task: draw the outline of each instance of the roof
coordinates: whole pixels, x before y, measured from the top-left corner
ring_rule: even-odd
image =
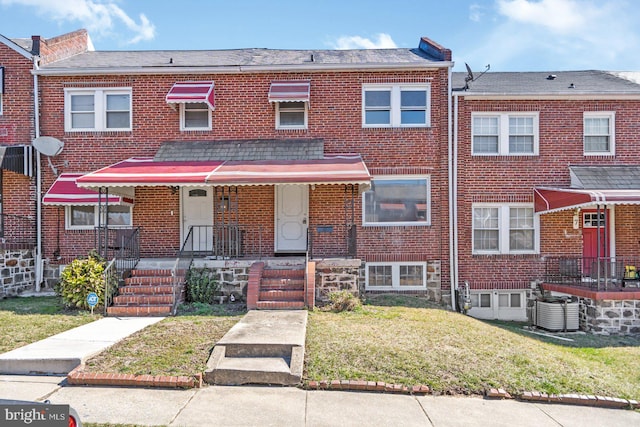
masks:
[[[570,166],[571,184],[571,188],[588,189],[610,189],[625,190],[627,189],[640,190],[640,166],[626,165],[612,165],[610,166]]]
[[[47,64],[38,71],[39,74],[92,73],[124,72],[133,73],[154,73],[207,72],[229,72],[234,70],[238,72],[258,68],[279,69],[299,68],[306,69],[322,68],[393,67],[408,67],[429,68],[451,66],[450,62],[435,58],[421,49],[412,48],[342,50],[286,50],[259,48],[210,50],[110,51],[88,51],[69,58]]]
[[[203,161],[226,160],[234,161],[257,160],[301,160],[320,159],[324,157],[324,144],[322,139],[284,139],[282,140],[237,140],[215,141],[195,141],[191,142],[179,141],[166,142],[161,145],[154,158],[155,161]]]
[[[476,79],[468,83],[468,89],[464,90],[466,73],[456,72],[452,74],[452,88],[457,96],[507,96],[530,95],[547,95],[574,96],[600,94],[623,95],[640,95],[640,83],[631,79],[632,73],[619,73],[596,70],[578,71],[521,72],[488,72],[481,75],[476,75]]]
[[[0,34],[0,42],[12,49],[26,58],[31,59],[30,44],[28,45],[23,41],[26,39],[10,39]]]

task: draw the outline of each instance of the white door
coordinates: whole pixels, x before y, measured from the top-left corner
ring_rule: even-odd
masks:
[[[276,205],[275,210],[275,252],[305,252],[307,243],[308,199],[308,185],[275,185],[275,201]]]
[[[213,247],[213,233],[212,229],[213,221],[213,187],[183,187],[181,191],[182,209],[181,244],[184,244],[190,230],[193,227],[191,235],[187,244],[186,250],[195,251],[211,251]]]

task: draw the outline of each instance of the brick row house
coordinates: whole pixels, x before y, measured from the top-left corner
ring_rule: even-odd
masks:
[[[640,241],[636,233],[640,211],[640,154],[637,150],[640,120],[640,88],[629,76],[601,71],[549,72],[489,73],[471,82],[464,82],[465,74],[455,74],[453,95],[454,139],[453,159],[456,203],[455,212],[455,276],[458,284],[467,282],[471,290],[471,314],[478,317],[527,320],[527,297],[540,283],[547,292],[579,298],[581,328],[601,332],[640,332],[637,277],[629,271],[640,265]]]
[[[99,245],[110,258],[128,242],[135,242],[136,255],[143,259],[172,258],[188,252],[199,264],[218,270],[223,287],[234,295],[245,294],[251,307],[295,307],[312,303],[333,289],[427,292],[437,301],[449,296],[446,268],[441,261],[448,259],[448,201],[447,158],[450,52],[423,37],[416,49],[358,50],[285,50],[251,49],[208,51],[85,52],[37,68],[40,87],[40,133],[64,142],[64,150],[55,157],[56,173],[43,167],[43,251],[52,279],[57,267]],[[259,283],[250,283],[251,268],[265,270],[264,276],[284,274],[271,282],[289,281],[287,274],[272,266],[303,261],[301,275],[316,279],[312,289],[262,291]],[[276,296],[289,295],[281,302]]]
[[[38,65],[33,72],[39,84],[39,133],[65,146],[41,171],[42,246],[46,288],[56,280],[60,266],[96,247],[108,258],[133,259],[138,271],[146,260],[169,260],[170,269],[157,269],[175,277],[185,259],[193,266],[207,266],[217,273],[225,297],[245,297],[250,308],[290,308],[314,305],[331,291],[420,293],[449,307],[460,307],[460,289],[470,289],[470,314],[476,317],[526,320],[533,290],[579,298],[583,330],[634,333],[640,326],[635,276],[637,240],[633,235],[640,184],[635,146],[640,96],[640,85],[623,75],[598,71],[544,73],[487,73],[476,79],[466,73],[452,73],[451,51],[423,37],[415,49],[347,50],[294,50],[249,49],[204,51],[93,52],[84,31],[65,36],[76,41],[74,54]]]

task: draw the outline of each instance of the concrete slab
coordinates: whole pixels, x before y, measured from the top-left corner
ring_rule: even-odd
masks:
[[[584,426],[595,427],[622,426],[640,426],[640,413],[635,411],[627,410],[590,407],[577,407],[572,405],[554,404],[541,404],[537,403],[534,405],[551,418],[564,427],[580,427]]]
[[[193,397],[196,392],[194,389],[186,390],[145,389],[111,387],[63,387],[49,398],[52,404],[71,404],[78,413],[83,423],[125,424],[130,425],[150,426],[169,425],[176,416],[187,404]]]
[[[44,374],[66,374],[89,358],[128,336],[142,329],[163,319],[162,317],[112,317],[101,319],[61,333],[37,342],[30,344],[0,355],[0,374],[28,374],[33,373]]]
[[[200,389],[182,412],[171,422],[170,426],[189,426],[193,427],[206,426],[305,426],[305,411],[306,391],[294,388],[254,387],[232,386],[213,386]]]
[[[479,397],[421,396],[416,399],[421,404],[434,427],[448,426],[453,427],[479,426],[508,427],[516,426],[521,427],[557,427],[558,425],[553,419],[545,414],[537,407],[533,405],[512,400],[487,400]]]
[[[332,426],[338,425],[342,427],[357,426],[429,426],[429,420],[424,413],[419,403],[412,396],[361,392],[321,391],[309,391],[307,395],[307,417],[305,425],[309,427]]]
[[[0,378],[0,399],[7,399],[41,401],[45,399],[52,393],[58,390],[66,377],[56,376],[28,376],[2,375]]]
[[[294,310],[296,311],[284,310],[280,311],[274,310],[251,310],[242,319],[231,328],[217,344],[220,345],[243,344],[256,344],[260,345],[277,344],[288,344],[300,346],[304,347],[308,312],[305,310]]]

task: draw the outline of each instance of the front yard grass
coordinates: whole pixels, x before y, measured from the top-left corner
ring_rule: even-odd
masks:
[[[3,338],[0,342],[0,353],[7,352],[42,339],[93,321],[101,317],[98,313],[93,315],[86,311],[70,310],[66,309],[62,303],[60,297],[53,296],[49,297],[19,297],[0,300],[0,330]]]

